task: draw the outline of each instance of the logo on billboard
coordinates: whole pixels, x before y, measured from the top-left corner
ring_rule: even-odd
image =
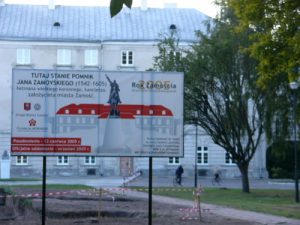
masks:
[[[37,111],[39,111],[41,109],[41,105],[37,103],[34,105],[34,109]]]
[[[169,80],[141,80],[137,82],[132,82],[131,86],[132,86],[133,89],[140,90],[158,91],[175,91],[176,89],[176,84],[173,83]]]
[[[36,126],[37,121],[33,119],[32,119],[30,120],[29,121],[29,125],[32,126]]]
[[[31,103],[24,103],[24,110],[27,111],[31,110]]]

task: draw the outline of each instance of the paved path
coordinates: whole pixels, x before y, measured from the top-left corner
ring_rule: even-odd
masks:
[[[252,221],[266,225],[300,225],[300,220],[292,219],[287,218],[283,217],[260,213],[247,211],[243,210],[234,209],[221,206],[214,205],[203,203],[201,203],[201,208],[209,210],[212,213],[221,216],[229,218],[239,219],[247,221]],[[195,206],[193,201],[185,200],[174,198],[159,196],[153,195],[153,201],[164,203],[172,204],[187,207],[191,207],[191,208]],[[124,195],[135,197],[144,198],[148,198],[148,194],[146,193],[134,191],[126,191]]]
[[[124,182],[123,177],[118,176],[112,177],[106,177],[93,176],[89,177],[56,177],[58,178],[51,177],[47,178],[47,184],[83,184],[98,188],[99,187],[115,187],[122,186]],[[288,189],[293,190],[295,187],[294,181],[290,180],[254,179],[250,179],[250,188],[261,189]],[[168,187],[173,186],[173,177],[155,176],[153,178],[153,187]],[[220,187],[233,188],[241,188],[241,179],[223,179]],[[42,184],[42,180],[37,181],[0,181],[0,185],[29,185]],[[129,186],[141,186],[148,187],[148,176],[144,175],[130,182]],[[198,184],[205,188],[206,187],[212,187],[211,179],[199,177],[198,180]],[[183,185],[186,187],[194,187],[194,177],[183,177]],[[132,179],[128,178],[125,182]]]
[[[293,190],[295,187],[293,180],[265,179],[250,179],[250,189],[286,189]],[[168,187],[173,186],[173,178],[164,176],[153,176],[153,187]],[[237,179],[222,179],[220,187],[229,188],[241,188],[242,184],[241,179],[235,178]],[[129,184],[132,186],[148,186],[148,176],[143,175]],[[211,178],[198,177],[198,184],[205,188],[206,187],[217,187],[212,185]],[[183,186],[188,187],[194,187],[194,177],[190,176],[191,177],[183,176]]]

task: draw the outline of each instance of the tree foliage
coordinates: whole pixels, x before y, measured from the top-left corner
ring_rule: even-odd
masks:
[[[225,8],[226,12],[225,16],[213,24],[213,29],[206,34],[199,32],[197,34],[199,41],[190,48],[181,59],[182,63],[174,63],[166,53],[177,41],[164,40],[158,45],[160,54],[156,59],[155,67],[164,70],[175,70],[184,71],[186,75],[185,80],[185,102],[186,120],[191,123],[200,125],[210,136],[214,142],[225,149],[237,164],[242,176],[243,192],[249,192],[248,166],[251,160],[260,143],[263,134],[263,130],[265,115],[265,107],[266,97],[261,89],[257,87],[256,83],[258,76],[256,69],[257,63],[242,49],[249,46],[248,32],[242,32],[237,34],[235,31],[236,21],[232,12],[229,8]]]
[[[265,88],[269,87],[269,84],[277,81],[277,76],[284,76],[287,80],[291,81],[296,79],[300,76],[299,72],[300,66],[300,34],[299,30],[300,18],[300,1],[290,0],[266,0],[262,1],[256,0],[227,0],[229,6],[233,8],[238,17],[239,21],[238,31],[248,30],[252,30],[250,37],[254,42],[247,48],[250,52],[259,62],[258,68],[260,75],[259,84]]]
[[[229,6],[234,9],[238,19],[238,26],[235,32],[243,32],[250,29],[249,38],[253,41],[246,49],[250,52],[251,56],[258,60],[258,69],[260,76],[257,82],[260,86],[268,91],[269,101],[267,105],[268,109],[265,128],[269,139],[276,142],[285,140],[290,134],[289,129],[291,121],[290,118],[291,105],[290,97],[291,93],[287,84],[291,81],[299,79],[300,73],[300,9],[300,2],[291,0],[266,0],[262,1],[254,0],[226,0]]]
[[[173,36],[174,35],[167,36],[169,35],[161,35],[162,39],[157,45],[158,49],[158,55],[153,57],[154,61],[153,69],[157,71],[157,70],[166,71],[179,71],[183,72],[185,69],[184,70],[185,64],[183,55],[185,52],[185,50],[179,46],[179,39]]]
[[[269,174],[270,178],[293,178],[294,176],[294,163],[290,163],[295,161],[294,160],[294,145],[293,141],[289,141],[285,140],[283,141],[275,142],[271,145],[269,147],[267,151],[266,159],[267,161],[267,167]],[[300,158],[298,158],[298,162],[300,166]],[[300,150],[298,147],[298,154],[300,154]],[[298,141],[298,145],[299,147],[299,143]]]
[[[132,0],[111,0],[110,5],[110,13],[111,17],[114,17],[116,15],[122,10],[123,6],[124,5],[128,7],[129,8],[131,8],[132,4]]]
[[[243,191],[249,193],[248,166],[260,142],[263,133],[264,111],[265,98],[261,90],[257,88],[256,84],[257,78],[257,73],[255,69],[256,63],[245,53],[240,49],[248,44],[246,33],[237,35],[233,31],[233,24],[220,22],[209,36],[199,33],[200,43],[193,46],[193,51],[187,56],[190,67],[188,73],[186,87],[186,102],[192,120],[196,120],[199,125],[205,129],[207,133],[211,136],[215,143],[223,147],[231,156],[235,160],[243,178]],[[195,110],[197,113],[197,117],[193,118]]]

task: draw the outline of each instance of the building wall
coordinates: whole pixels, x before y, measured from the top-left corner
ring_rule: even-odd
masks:
[[[157,48],[154,43],[142,42],[95,43],[31,42],[0,41],[0,66],[1,70],[0,74],[1,78],[4,82],[0,82],[0,87],[6,92],[8,96],[11,96],[11,86],[12,68],[19,67],[16,63],[16,54],[17,48],[22,48],[27,47],[31,49],[31,65],[24,67],[38,69],[50,69],[57,68],[57,49],[64,48],[72,50],[72,67],[58,67],[61,69],[93,69],[129,71],[143,71],[152,67],[153,60],[153,56],[157,55]],[[84,165],[84,157],[69,157],[69,165],[57,165],[57,157],[47,157],[47,174],[50,176],[86,176],[90,174],[111,176],[116,175],[127,175],[120,163],[120,158],[96,158],[96,165]],[[223,175],[227,177],[240,177],[239,172],[234,164],[225,164],[225,151],[217,145],[213,143],[212,139],[208,136],[199,127],[198,131],[197,146],[207,147],[208,161],[206,164],[197,164],[199,176],[212,176],[212,171],[217,167],[221,169]],[[193,176],[195,163],[196,138],[195,131],[195,126],[190,125],[185,127],[184,157],[179,159],[179,164],[182,164],[185,169],[185,176]],[[13,177],[27,176],[40,177],[42,172],[42,157],[28,157],[28,165],[16,165],[16,157],[12,157],[11,162],[11,173]],[[265,162],[266,145],[263,139],[263,144],[256,153],[250,165],[250,177],[267,177]],[[169,164],[169,158],[154,158],[154,169],[158,175],[173,175],[178,164]],[[2,118],[6,118],[0,123],[0,130],[10,128],[10,107],[11,109],[10,97],[5,96],[0,98],[0,104],[5,106],[5,108],[1,107],[0,112]],[[99,67],[84,67],[84,49],[99,49]],[[121,67],[121,50],[130,50],[134,52],[134,67]],[[134,158],[132,167],[130,173],[139,170],[148,171],[148,158]],[[5,148],[6,144],[0,144],[0,154],[2,155]]]

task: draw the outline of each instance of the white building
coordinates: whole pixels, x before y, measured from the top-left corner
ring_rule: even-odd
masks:
[[[114,18],[110,18],[109,9],[105,7],[60,6],[12,5],[5,4],[2,0],[0,6],[0,106],[0,131],[7,131],[0,133],[0,155],[9,148],[10,133],[11,107],[11,90],[12,68],[53,69],[64,69],[130,71],[145,71],[153,66],[153,57],[158,54],[157,44],[162,35],[174,32],[179,37],[181,47],[186,47],[196,41],[195,30],[205,31],[206,27],[202,22],[210,18],[195,9],[166,8],[162,9],[147,8],[143,3],[143,8],[134,8],[130,10],[124,10]],[[197,145],[197,158],[199,174],[209,176],[217,165],[227,177],[237,177],[239,173],[236,166],[221,148],[217,145],[199,127],[197,139],[195,126],[189,124],[185,129],[184,158],[154,158],[154,169],[158,173],[173,175],[178,164],[182,164],[187,174],[193,175]],[[137,170],[148,170],[148,158],[131,158],[127,157],[115,158],[77,157],[58,156],[56,157],[48,157],[48,175],[62,175],[66,176],[81,175],[126,175]],[[25,156],[11,157],[11,176],[40,176],[42,164],[41,157],[31,157]],[[250,177],[266,177],[266,145],[264,141],[252,160],[250,168]]]

